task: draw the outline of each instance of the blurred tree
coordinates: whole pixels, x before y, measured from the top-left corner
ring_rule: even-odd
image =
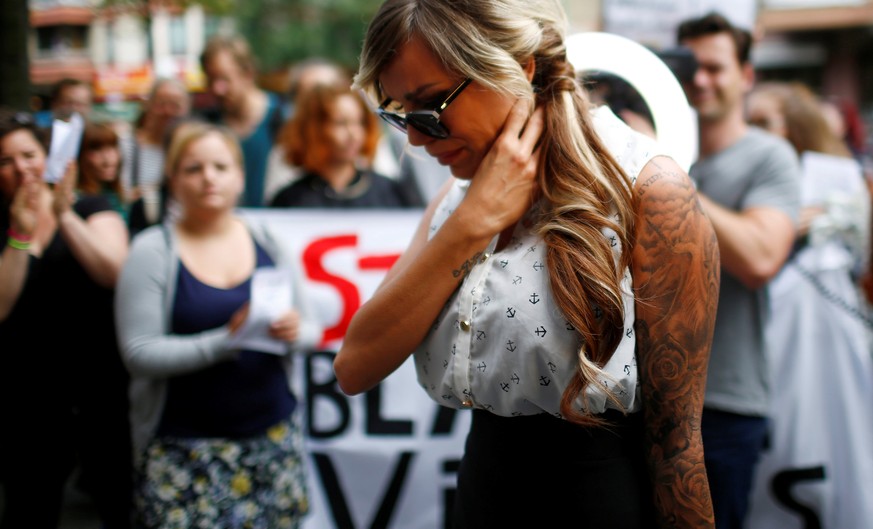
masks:
[[[211,12],[218,14],[229,14],[237,2],[246,0],[103,0],[100,3],[101,7],[125,7],[146,10],[146,7],[169,6],[181,6],[200,5]]]
[[[228,16],[233,19],[238,32],[248,39],[263,71],[270,71],[283,68],[308,57],[319,56],[333,60],[349,68],[356,68],[360,49],[366,27],[382,0],[102,0],[103,7],[114,6],[141,7],[146,14],[148,5],[165,4],[187,5],[198,4],[212,14]]]
[[[382,0],[236,0],[231,12],[239,32],[249,40],[257,57],[262,71],[275,70],[312,56],[319,56],[333,60],[351,69],[356,69],[363,37],[367,26]]]
[[[0,81],[0,104],[22,110],[29,110],[30,93],[29,62],[27,40],[29,24],[29,17],[28,0],[4,0],[0,11]]]

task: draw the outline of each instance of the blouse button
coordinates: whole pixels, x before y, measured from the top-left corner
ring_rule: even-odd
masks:
[[[461,405],[466,408],[469,408],[473,406],[473,402],[471,400],[467,399],[467,400],[462,401]]]
[[[460,322],[460,328],[464,331],[469,331],[471,327],[471,325],[469,321],[468,320],[464,320]]]

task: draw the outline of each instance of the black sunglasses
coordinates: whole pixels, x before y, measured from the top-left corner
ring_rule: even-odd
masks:
[[[432,110],[419,110],[403,113],[398,113],[385,110],[386,106],[393,100],[389,97],[385,99],[377,110],[377,114],[384,120],[404,133],[408,131],[409,126],[428,136],[438,139],[446,139],[450,134],[448,128],[440,122],[440,115],[457,96],[471,83],[473,79],[467,78],[449,94],[447,98],[436,108]]]

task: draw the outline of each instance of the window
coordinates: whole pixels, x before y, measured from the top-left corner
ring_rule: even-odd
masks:
[[[170,21],[170,53],[173,55],[185,55],[187,49],[185,25],[185,21],[183,17],[179,16],[173,16]]]
[[[219,32],[221,20],[219,17],[214,16],[210,15],[206,15],[205,19],[204,30],[204,36],[206,40],[207,40],[214,35]]]
[[[78,26],[62,25],[60,26],[46,26],[37,28],[37,42],[39,55],[43,56],[62,55],[66,56],[73,55],[85,55],[87,52],[87,40],[88,26]]]

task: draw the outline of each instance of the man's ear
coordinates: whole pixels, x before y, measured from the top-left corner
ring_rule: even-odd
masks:
[[[742,78],[743,78],[745,93],[749,93],[755,84],[756,76],[754,68],[750,61],[741,66]]]
[[[522,66],[526,76],[529,82],[532,82],[536,69],[536,65],[535,60],[532,56]]]

